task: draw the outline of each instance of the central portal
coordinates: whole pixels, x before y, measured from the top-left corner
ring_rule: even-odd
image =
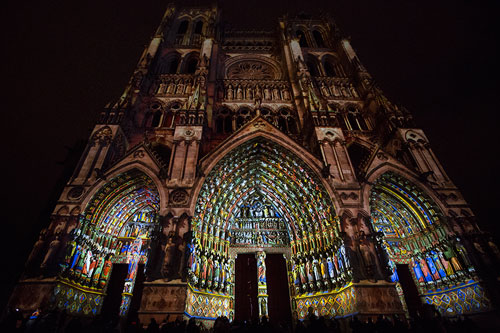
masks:
[[[257,137],[237,146],[223,157],[214,165],[201,186],[192,220],[192,238],[188,245],[189,288],[187,292],[186,315],[209,320],[225,315],[229,320],[256,321],[265,316],[277,323],[290,321],[292,307],[301,307],[298,314],[301,319],[305,317],[304,302],[313,302],[314,293],[332,291],[344,285],[349,277],[349,262],[345,260],[345,251],[337,230],[339,223],[330,195],[315,171],[298,156],[269,138]],[[317,301],[323,312],[331,311]],[[298,296],[300,304],[296,304]]]
[[[238,321],[248,321],[257,322],[264,312],[267,312],[270,322],[278,324],[282,322],[290,322],[291,318],[290,301],[289,289],[287,279],[287,272],[285,259],[283,254],[267,254],[265,257],[265,265],[258,264],[259,253],[249,253],[237,255],[235,266],[236,272],[235,281],[235,319]],[[261,291],[267,291],[266,295]]]

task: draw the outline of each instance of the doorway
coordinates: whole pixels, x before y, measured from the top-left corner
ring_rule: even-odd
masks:
[[[112,269],[111,276],[108,285],[101,313],[104,318],[112,318],[116,317],[119,313],[121,303],[124,284],[128,269],[128,264],[113,264]]]
[[[410,316],[415,317],[418,310],[420,310],[422,306],[422,303],[419,296],[418,290],[410,271],[409,265],[405,264],[397,264],[396,267],[399,278],[399,282],[403,290],[405,302],[406,302]]]
[[[252,252],[251,254],[238,254],[235,263],[235,321],[248,321],[257,322],[259,317],[257,294],[257,262],[255,256]]]
[[[282,254],[267,254],[266,259],[267,277],[268,305],[269,321],[274,324],[285,323],[291,323],[291,313],[289,289],[287,275],[286,261]]]
[[[144,264],[139,264],[138,266],[137,273],[134,285],[133,294],[132,298],[129,312],[128,316],[132,318],[137,318],[137,313],[140,307],[143,293],[145,276],[144,271]]]

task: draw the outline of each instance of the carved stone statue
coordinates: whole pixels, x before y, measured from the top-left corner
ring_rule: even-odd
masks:
[[[370,278],[373,276],[374,270],[374,263],[370,249],[368,245],[365,240],[361,240],[359,246],[362,257],[365,265],[366,271],[368,276],[366,277]]]
[[[238,85],[236,95],[237,95],[237,99],[239,100],[243,100],[244,99],[243,96],[243,90],[241,86],[242,85]]]
[[[61,243],[57,234],[55,238],[49,245],[49,248],[47,253],[44,258],[41,265],[41,269],[44,270],[50,269],[52,264],[55,259]]]
[[[158,94],[163,94],[165,90],[166,86],[164,81],[162,79],[161,83],[160,83],[158,88],[157,91]]]
[[[264,100],[270,100],[272,99],[271,92],[268,86],[266,85],[264,89]]]
[[[327,86],[326,86],[324,82],[322,82],[321,85],[320,89],[323,96],[328,97],[330,96],[330,93]]]
[[[253,90],[251,86],[249,85],[247,85],[246,90],[246,99],[249,100],[253,99]]]
[[[339,97],[340,95],[339,91],[335,83],[333,81],[330,87],[332,92],[335,97]]]
[[[227,89],[227,93],[226,98],[228,100],[232,100],[233,98],[233,89],[231,84],[229,84]]]
[[[191,93],[193,88],[192,87],[192,82],[190,81],[188,81],[185,88],[185,94],[188,95]]]
[[[45,244],[45,233],[42,231],[39,236],[39,238],[35,244],[30,254],[26,263],[26,274],[30,276],[33,272],[37,263],[38,262],[39,262],[42,251]]]
[[[182,80],[179,80],[177,84],[176,94],[182,95],[184,92],[184,84]]]
[[[272,96],[273,100],[281,100],[281,96],[279,90],[275,85],[272,90]]]
[[[349,89],[353,97],[358,98],[359,96],[359,95],[354,87],[352,83],[349,85]]]
[[[258,284],[266,284],[266,273],[265,256],[266,258],[265,252],[261,252],[257,253],[257,260],[258,280]]]
[[[172,79],[168,84],[166,93],[169,94],[173,94],[175,90],[175,84]]]
[[[340,89],[341,91],[341,95],[344,97],[350,97],[350,94],[344,85],[341,85]]]
[[[173,277],[174,269],[176,258],[175,253],[176,255],[177,246],[174,241],[174,237],[173,236],[169,237],[168,242],[165,247],[165,257],[163,267],[164,267],[163,272],[164,277],[168,280],[171,280]]]
[[[284,100],[290,100],[290,94],[287,87],[283,86],[281,86],[281,92]]]
[[[255,98],[262,98],[262,90],[260,86],[260,85],[257,84],[255,88]]]

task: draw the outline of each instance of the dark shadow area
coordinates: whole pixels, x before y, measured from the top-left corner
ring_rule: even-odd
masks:
[[[246,321],[250,320],[254,322],[258,322],[257,280],[257,262],[254,254],[239,254],[236,259],[235,266],[235,319],[239,321]]]

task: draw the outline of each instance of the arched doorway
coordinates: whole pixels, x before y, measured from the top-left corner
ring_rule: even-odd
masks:
[[[484,294],[467,253],[459,238],[448,229],[445,218],[440,210],[431,198],[415,184],[393,172],[386,172],[374,182],[370,195],[370,207],[374,229],[382,235],[382,245],[388,255],[388,263],[392,272],[391,279],[396,285],[403,307],[412,317],[425,304],[433,305],[441,314],[453,316],[488,309],[489,303]]]
[[[253,309],[242,311],[248,315],[261,317],[280,312],[268,307],[279,303],[271,299],[273,292],[281,301],[281,306],[286,308],[291,303],[291,310],[298,318],[304,318],[310,306],[320,314],[338,314],[339,306],[327,305],[308,296],[320,291],[327,294],[345,286],[350,281],[350,268],[338,230],[339,226],[332,200],[316,173],[295,154],[270,140],[259,137],[243,143],[223,157],[208,174],[199,193],[192,224],[193,238],[189,248],[189,285],[185,312],[190,316],[208,319],[223,316],[233,319],[241,298],[248,294],[248,301],[255,296],[257,304],[252,304]],[[269,289],[271,284],[287,286],[287,293]],[[268,266],[271,262],[273,267],[282,265],[282,272],[271,273]],[[239,282],[250,286],[241,292]],[[246,264],[235,264],[235,260],[245,260]],[[287,258],[280,265],[279,256]],[[255,275],[244,280],[243,275]],[[266,274],[276,274],[272,278]]]
[[[147,263],[151,241],[158,232],[159,193],[152,179],[139,170],[134,169],[117,176],[109,181],[93,195],[81,217],[78,226],[72,232],[72,239],[67,248],[55,290],[57,305],[60,309],[66,309],[70,314],[95,315],[104,311],[107,315],[127,315],[131,307],[141,299],[137,292],[136,280],[143,278],[144,265]]]

